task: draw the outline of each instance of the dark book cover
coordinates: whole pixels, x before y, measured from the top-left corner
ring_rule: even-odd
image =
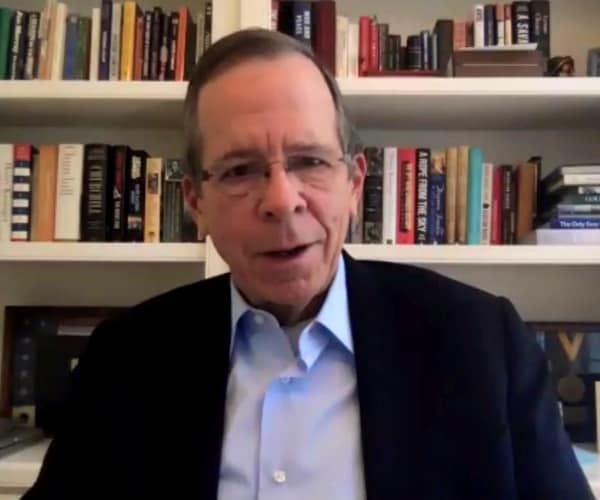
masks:
[[[84,162],[81,223],[81,231],[82,241],[95,241],[99,242],[110,241],[110,220],[109,197],[111,193],[113,167],[112,162],[113,154],[111,146],[104,144],[86,144],[84,148]]]
[[[427,244],[442,244],[446,242],[445,231],[445,213],[446,195],[445,191],[446,181],[446,173],[445,154],[443,155],[432,155],[428,180],[428,191],[427,195],[428,201],[427,232]]]
[[[528,1],[517,1],[512,3],[512,22],[513,44],[526,44],[530,43],[530,9]]]
[[[180,19],[179,12],[175,11],[170,14],[169,19],[169,33],[168,37],[169,41],[168,60],[166,75],[166,80],[172,81],[175,80],[176,70],[176,66],[178,55],[178,50],[184,49],[178,47],[179,30],[185,28],[180,26]]]
[[[37,44],[40,20],[40,12],[30,12],[28,15],[28,22],[27,35],[25,43],[26,49],[26,55],[24,72],[23,77],[26,80],[31,80],[36,78],[37,72],[38,55]]]
[[[336,3],[332,0],[325,0],[312,3],[312,20],[313,24],[312,41],[312,46],[316,57],[325,67],[331,75],[336,75],[336,35]]]
[[[112,0],[102,0],[101,9],[100,43],[99,54],[99,59],[98,76],[99,80],[109,80],[110,68],[110,62],[111,42],[110,38],[112,22]]]
[[[112,216],[111,225],[111,241],[125,241],[126,229],[126,201],[125,197],[127,188],[126,179],[127,171],[131,162],[131,150],[128,146],[122,145],[118,145],[113,147],[114,155],[114,169],[113,184],[111,202],[111,212]]]
[[[502,220],[502,244],[516,244],[516,202],[517,198],[516,179],[516,174],[512,165],[502,165],[501,167],[503,174]]]
[[[428,181],[431,159],[431,151],[426,148],[419,148],[417,151],[417,191],[416,214],[416,239],[415,243],[419,244],[423,244],[427,243],[428,211]]]
[[[538,44],[538,48],[543,54],[546,61],[550,58],[550,4],[548,0],[532,0],[530,3],[530,41]]]
[[[540,210],[542,203],[543,192],[541,188],[542,170],[542,156],[535,156],[530,158],[529,158],[528,162],[532,163],[535,167],[534,180],[533,207],[532,215],[534,223],[534,228],[540,214]]]
[[[498,43],[498,35],[497,30],[498,28],[496,11],[497,13],[497,8],[495,4],[488,4],[484,6],[484,41],[486,46],[496,46]]]
[[[183,176],[183,169],[181,160],[177,159],[166,159],[163,192],[162,229],[162,241],[167,242],[178,242],[182,241],[183,220],[183,211],[184,207],[182,186]]]
[[[18,80],[23,78],[24,65],[19,62],[20,58],[20,53],[22,50],[26,36],[26,21],[27,17],[25,12],[21,10],[16,10],[14,13],[11,24],[11,31],[10,46],[8,62],[8,79],[14,80]]]
[[[454,20],[442,19],[436,22],[434,29],[434,31],[437,35],[438,71],[439,69],[445,76],[449,71],[449,64],[452,58],[454,38]]]
[[[193,22],[192,16],[188,15],[187,18],[188,20],[186,34],[186,47],[184,57],[184,80],[188,81],[191,79],[196,60],[197,31],[197,23]]]
[[[152,14],[151,39],[150,44],[150,72],[149,79],[153,81],[158,80],[160,63],[160,49],[162,41],[162,30],[164,14],[160,7],[154,7]]]
[[[0,80],[6,79],[10,78],[10,58],[12,39],[12,31],[14,24],[14,13],[11,9],[0,7]]]
[[[87,80],[89,77],[89,65],[90,45],[91,23],[91,19],[87,17],[80,17],[78,21],[78,29],[77,46],[75,66],[75,78],[81,80]]]
[[[364,232],[363,239],[363,243],[372,243],[381,244],[383,241],[383,175],[384,157],[383,148],[375,147],[366,147],[364,152],[368,165],[367,173],[364,186],[363,219],[363,228]]]
[[[378,69],[381,71],[388,69],[387,65],[388,57],[388,48],[389,28],[389,24],[385,23],[378,23],[379,45],[379,65]]]
[[[159,51],[158,80],[162,81],[166,80],[167,68],[169,61],[169,50],[171,45],[170,20],[169,15],[165,14],[161,17],[162,26],[161,27],[161,34]]]
[[[76,14],[68,14],[66,22],[65,42],[64,51],[63,78],[65,80],[74,80],[76,77],[76,62],[78,38],[78,30],[79,16]]]
[[[392,34],[387,36],[385,43],[386,47],[385,51],[386,55],[385,65],[384,70],[395,70],[395,41]]]
[[[293,19],[293,29],[291,36],[304,43],[307,45],[312,46],[312,25],[311,2],[301,1],[292,1]]]
[[[153,11],[145,11],[144,16],[144,24],[143,47],[143,55],[142,76],[142,80],[150,80],[151,38],[152,31]]]
[[[423,63],[421,37],[418,35],[410,35],[407,39],[407,59],[406,66],[408,70],[418,70],[422,69]]]
[[[145,195],[146,160],[148,155],[145,151],[137,150],[133,150],[131,157],[131,161],[128,166],[126,186],[127,192],[127,202],[126,213],[127,221],[126,240],[136,242],[144,242],[144,217]]]

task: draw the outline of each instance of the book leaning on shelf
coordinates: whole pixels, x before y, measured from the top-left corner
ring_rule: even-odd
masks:
[[[358,220],[352,221],[346,240],[353,243],[398,244],[453,244],[486,245],[513,244],[533,230],[537,214],[538,186],[541,168],[541,157],[534,157],[517,165],[495,164],[486,159],[481,148],[465,146],[452,146],[440,152],[426,147],[414,148],[389,146],[385,147],[367,147],[364,151],[368,166],[364,187],[363,201]]]
[[[41,79],[46,80],[187,80],[196,61],[212,41],[212,0],[201,1],[198,11],[193,15],[186,6],[168,13],[158,6],[144,12],[135,1],[127,0],[123,2],[104,0],[87,15],[73,10],[65,3],[54,0],[46,0],[43,11],[36,12],[0,7],[0,79],[21,80]]]
[[[195,225],[185,210],[181,185],[183,178],[182,163],[179,159],[152,157],[145,151],[133,149],[127,145],[85,144],[42,145],[37,148],[30,144],[0,144],[0,242],[15,241],[74,241],[97,242],[115,241],[144,242],[192,242],[201,240]]]

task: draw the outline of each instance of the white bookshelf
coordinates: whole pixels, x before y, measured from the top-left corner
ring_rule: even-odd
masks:
[[[488,128],[503,129],[518,129],[591,128],[600,122],[600,78],[485,78],[405,78],[374,77],[341,79],[339,83],[351,116],[360,127],[406,130],[417,129],[447,129],[455,130]],[[38,127],[57,127],[68,123],[72,126],[87,125],[118,127],[136,127],[142,122],[148,128],[181,128],[181,112],[187,86],[186,82],[52,81],[0,81],[0,113],[4,126],[21,127],[34,123]]]

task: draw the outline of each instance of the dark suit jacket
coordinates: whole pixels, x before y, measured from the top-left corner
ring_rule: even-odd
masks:
[[[561,425],[555,394],[550,387],[545,357],[509,302],[425,270],[398,264],[354,261],[345,254],[350,315],[354,340],[366,487],[369,500],[430,499],[535,499],[580,500],[593,498]],[[214,500],[217,496],[229,362],[230,324],[229,276],[221,276],[183,287],[138,305],[117,319],[107,321],[96,329],[75,373],[65,422],[49,448],[38,480],[24,499],[81,499],[147,498],[156,493],[165,498]]]

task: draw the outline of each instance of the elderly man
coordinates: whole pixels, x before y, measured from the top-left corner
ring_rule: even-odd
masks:
[[[252,29],[230,35],[213,45],[195,67],[185,104],[189,172],[184,184],[185,198],[203,231],[210,235],[232,273],[174,290],[143,303],[97,328],[75,373],[63,425],[49,448],[39,478],[25,499],[162,498],[213,500],[502,499],[586,499],[592,497],[563,430],[543,355],[509,302],[428,271],[404,265],[355,261],[341,251],[350,220],[356,214],[367,166],[353,138],[337,85],[304,46],[281,34]]]

